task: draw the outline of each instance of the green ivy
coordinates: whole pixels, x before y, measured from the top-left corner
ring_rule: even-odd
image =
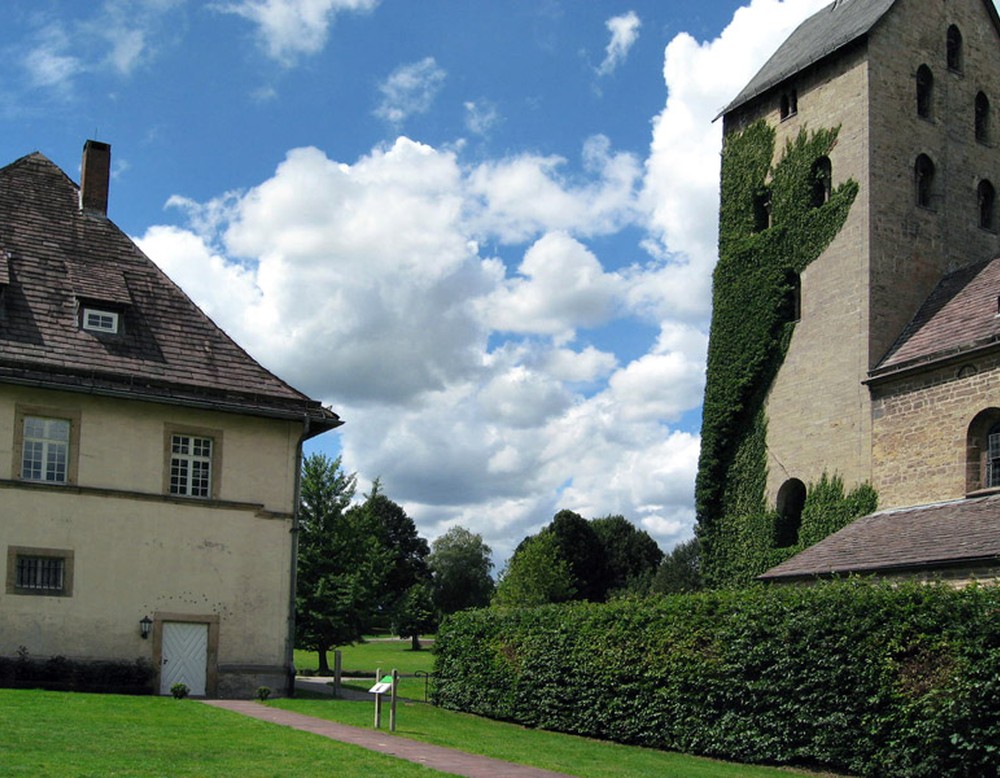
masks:
[[[786,144],[781,160],[772,167],[776,131],[761,120],[725,138],[722,159],[719,260],[714,273],[713,308],[703,415],[701,453],[696,485],[696,504],[706,582],[717,587],[749,580],[788,553],[774,547],[774,515],[765,506],[767,418],[764,409],[766,396],[786,355],[795,323],[789,305],[796,278],[823,252],[844,225],[859,185],[850,179],[831,191],[827,201],[817,206],[812,195],[817,184],[817,162],[835,146],[839,129],[803,132]],[[761,225],[761,206],[769,202],[770,223]]]

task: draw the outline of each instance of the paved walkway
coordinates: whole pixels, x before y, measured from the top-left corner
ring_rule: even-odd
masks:
[[[267,706],[253,701],[231,700],[203,700],[207,705],[240,713],[257,719],[298,729],[427,766],[446,773],[473,778],[572,778],[564,774],[506,762],[412,740],[391,734],[387,731],[354,727]],[[387,727],[388,711],[384,709],[384,722]]]

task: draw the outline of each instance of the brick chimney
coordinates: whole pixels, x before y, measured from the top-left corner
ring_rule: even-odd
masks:
[[[82,162],[80,195],[81,209],[85,211],[107,216],[110,169],[111,148],[109,144],[104,143],[93,140],[87,140],[84,145]]]

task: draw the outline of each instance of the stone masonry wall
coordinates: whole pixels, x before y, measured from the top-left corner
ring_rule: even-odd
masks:
[[[966,494],[967,436],[971,422],[980,411],[1000,405],[1000,354],[975,362],[961,362],[872,386],[874,429],[873,458],[874,477],[873,486],[878,490],[880,510],[960,498]]]

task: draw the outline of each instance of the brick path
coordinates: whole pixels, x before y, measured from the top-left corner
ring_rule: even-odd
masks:
[[[257,719],[298,729],[427,766],[446,773],[473,778],[572,778],[565,774],[516,764],[411,740],[379,730],[354,727],[242,700],[203,700],[207,705],[243,714]]]

